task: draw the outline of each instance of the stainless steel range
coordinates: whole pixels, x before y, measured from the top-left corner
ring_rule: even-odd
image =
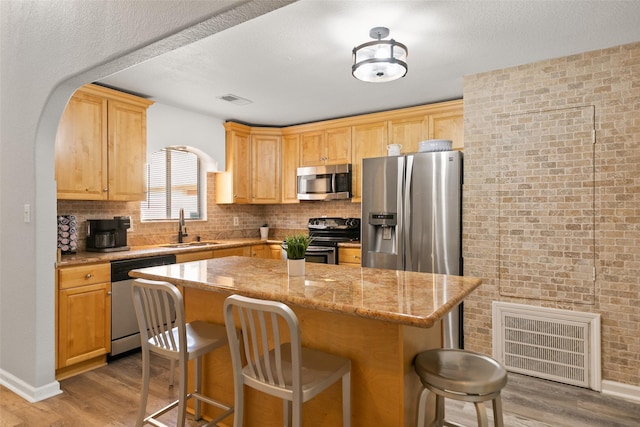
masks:
[[[312,262],[330,264],[338,264],[338,244],[342,242],[359,242],[360,238],[360,226],[361,222],[359,218],[310,218],[308,224],[308,230],[309,234],[313,239],[305,254],[305,258],[308,262]]]

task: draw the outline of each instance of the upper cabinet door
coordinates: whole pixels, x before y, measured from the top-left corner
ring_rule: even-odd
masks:
[[[464,117],[462,105],[460,105],[459,111],[452,111],[441,113],[437,113],[429,115],[429,139],[443,139],[452,140],[454,149],[462,150],[464,147]]]
[[[417,152],[419,147],[419,142],[428,139],[428,130],[429,122],[426,116],[423,114],[417,116],[391,120],[388,122],[389,126],[389,144],[398,144],[402,145],[400,153],[404,154]]]
[[[363,158],[380,157],[386,155],[386,151],[388,130],[387,121],[379,122],[353,126],[353,153],[352,176],[352,202],[361,202],[362,169],[361,166]]]
[[[351,163],[352,159],[351,152],[352,154],[351,140],[352,132],[351,125],[339,128],[331,129],[327,129],[325,133],[325,138],[326,144],[325,148],[326,158],[326,164],[346,164]]]
[[[280,202],[281,171],[280,169],[281,147],[281,139],[280,132],[278,129],[277,134],[261,134],[259,133],[251,135],[251,146],[252,168],[251,172],[252,180],[252,193],[251,202],[258,204],[272,204]]]
[[[300,135],[300,166],[311,166],[324,165],[326,160],[325,139],[324,131],[315,131],[313,132],[305,132]]]
[[[58,198],[72,200],[107,200],[108,194],[107,165],[108,165],[106,148],[107,138],[107,117],[108,111],[106,98],[79,91],[71,97],[58,126],[55,144],[55,174]]]
[[[117,101],[109,101],[109,127],[108,150],[109,166],[108,164],[109,200],[126,201],[144,200],[146,193],[146,175],[145,171],[146,157],[146,108]]]
[[[216,203],[221,204],[227,204],[232,203],[245,204],[250,202],[250,195],[249,190],[250,186],[251,172],[250,139],[250,127],[230,122],[225,123],[226,135],[226,172],[216,174]]]
[[[290,134],[288,135],[283,135],[282,140],[281,174],[282,186],[281,203],[299,203],[297,196],[297,168],[299,164],[300,150],[300,136],[297,134]]]

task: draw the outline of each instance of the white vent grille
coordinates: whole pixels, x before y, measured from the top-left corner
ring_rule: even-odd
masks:
[[[586,313],[500,302],[493,302],[493,356],[502,363],[511,371],[569,384],[600,390],[600,315],[591,313]]]

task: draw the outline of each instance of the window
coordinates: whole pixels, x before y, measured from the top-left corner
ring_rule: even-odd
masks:
[[[178,219],[180,208],[184,209],[186,219],[201,219],[200,202],[200,163],[197,155],[187,151],[166,148],[152,154],[150,163],[148,167],[147,187],[147,200],[141,203],[141,220],[155,220]]]

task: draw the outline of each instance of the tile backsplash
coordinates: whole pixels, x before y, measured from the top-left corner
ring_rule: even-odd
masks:
[[[341,217],[360,217],[361,203],[353,203],[349,200],[324,202],[303,202],[298,204],[276,205],[219,205],[215,203],[215,173],[207,173],[207,220],[187,221],[188,241],[195,240],[198,235],[204,240],[213,239],[252,237],[259,237],[259,227],[266,223],[270,226],[269,238],[281,238],[290,233],[297,231],[306,231],[308,219],[312,217],[330,216]],[[78,223],[79,243],[78,250],[84,250],[86,246],[87,219],[109,219],[115,216],[130,215],[132,228],[128,231],[128,244],[132,246],[148,245],[177,242],[177,221],[166,221],[140,222],[140,202],[122,202],[58,200],[57,207],[59,215],[75,215]],[[239,226],[233,226],[233,218],[238,218]]]

